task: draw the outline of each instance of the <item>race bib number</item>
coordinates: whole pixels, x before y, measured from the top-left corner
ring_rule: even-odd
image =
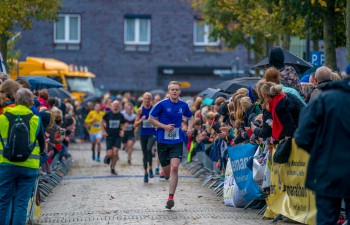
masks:
[[[148,120],[143,120],[142,123],[142,128],[154,128],[154,127],[151,123],[150,124]]]
[[[169,132],[165,130],[164,137],[165,140],[175,140],[180,139],[180,138],[179,134],[180,130],[179,128],[174,128],[174,130],[170,132]]]
[[[120,121],[118,120],[110,120],[109,123],[109,128],[114,129],[119,128],[120,124]]]
[[[98,122],[94,122],[93,125],[94,128],[100,128],[101,124]]]
[[[133,129],[133,124],[128,124],[125,129],[125,131],[132,131]]]

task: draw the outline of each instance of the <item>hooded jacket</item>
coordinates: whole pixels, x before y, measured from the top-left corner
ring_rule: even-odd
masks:
[[[295,134],[295,140],[298,146],[310,153],[310,157],[307,170],[306,187],[314,191],[318,194],[331,197],[350,197],[350,171],[349,167],[350,157],[350,113],[349,109],[350,101],[350,79],[344,79],[344,80],[327,83],[319,87],[323,92],[317,98],[310,102],[308,106],[301,112],[299,124]]]

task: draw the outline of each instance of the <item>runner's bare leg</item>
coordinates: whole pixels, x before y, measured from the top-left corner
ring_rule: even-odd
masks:
[[[176,189],[178,181],[178,172],[180,161],[180,159],[176,158],[172,158],[170,164],[171,162],[171,171],[170,175],[169,194],[175,194]]]
[[[114,169],[118,160],[118,148],[114,147],[113,146],[111,161],[111,169]]]

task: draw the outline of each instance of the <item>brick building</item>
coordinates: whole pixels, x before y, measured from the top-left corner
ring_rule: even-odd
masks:
[[[210,27],[201,23],[188,1],[182,0],[63,0],[58,19],[55,23],[43,22],[34,22],[32,30],[22,32],[22,36],[16,46],[21,52],[21,60],[28,56],[44,57],[53,58],[77,65],[87,65],[90,71],[96,74],[95,86],[103,90],[126,91],[135,91],[140,92],[155,89],[164,89],[170,80],[188,81],[192,85],[183,91],[190,93],[196,93],[208,87],[213,87],[226,79],[219,76],[220,72],[230,70],[233,64],[242,67],[247,64],[247,53],[244,47],[239,47],[234,51],[226,51],[222,42],[211,39],[207,34]]]

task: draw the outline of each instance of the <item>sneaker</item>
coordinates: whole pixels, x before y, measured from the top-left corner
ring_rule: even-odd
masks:
[[[170,199],[169,198],[166,204],[165,208],[170,210],[173,206],[174,208],[174,200]]]
[[[111,160],[109,157],[105,156],[104,161],[105,164],[109,165]]]
[[[131,160],[129,160],[127,161],[128,165],[131,165]]]
[[[95,159],[95,155],[96,154],[92,153],[92,158],[93,162]]]
[[[157,166],[155,169],[155,174],[158,175],[159,175],[159,168]]]
[[[111,174],[114,175],[118,175],[118,173],[113,169],[111,169]]]
[[[149,178],[154,178],[154,175],[152,170],[149,170]]]
[[[99,162],[101,161],[99,156],[98,156],[96,161]]]
[[[161,178],[165,178],[164,173],[163,174],[162,170],[159,177]]]
[[[165,180],[169,180],[170,176],[166,177],[165,176]]]
[[[144,177],[144,183],[148,183],[149,179],[148,181],[148,174],[145,174]]]

